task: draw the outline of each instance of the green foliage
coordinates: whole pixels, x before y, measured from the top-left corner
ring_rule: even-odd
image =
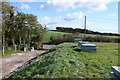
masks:
[[[73,42],[74,40],[74,34],[65,34],[63,35],[64,41],[65,42]]]
[[[56,30],[60,32],[64,32],[73,33],[79,33],[77,32],[81,33],[84,33],[85,31],[84,29],[78,28],[72,29],[74,28],[64,27],[56,27]],[[102,35],[106,35],[109,36],[107,35],[112,36],[120,36],[120,34],[110,33],[102,33],[89,30],[86,29],[86,32],[88,34],[93,34]]]
[[[71,35],[71,33],[57,32],[57,31],[48,31],[44,34],[43,39],[44,42],[50,42],[50,38],[51,36],[63,36],[64,34],[70,34]],[[91,41],[94,42],[94,41],[96,42],[94,38],[97,38],[97,36],[101,36],[101,35],[95,35],[95,34],[86,34],[86,38],[83,38],[84,34],[81,34],[81,33],[74,33],[72,34],[75,38],[81,38],[82,39],[83,38],[83,39],[91,42]],[[119,39],[118,36],[105,36],[105,35],[102,35],[102,39],[104,40],[103,38],[106,38],[106,42],[107,40],[111,42],[117,42],[120,41]],[[99,38],[100,39],[100,37]],[[109,40],[109,39],[111,39]],[[101,42],[102,42],[102,41]],[[105,42],[105,41],[104,42]]]
[[[18,50],[14,51],[13,49],[10,49],[5,51],[5,55],[0,55],[0,57],[4,57],[9,56],[12,54],[15,54],[20,52],[22,51]]]
[[[58,36],[60,35],[56,36],[51,36],[50,39],[53,44],[59,44],[63,42],[64,42],[63,36]]]
[[[53,44],[59,44],[65,42],[73,42],[74,40],[74,35],[72,34],[65,34],[63,35],[51,36],[50,39]]]
[[[110,78],[109,73],[110,71],[111,73],[111,66],[116,65],[117,67],[118,63],[118,44],[116,43],[93,43],[97,45],[97,52],[82,52],[78,46],[78,44],[76,43],[64,43],[59,45],[57,45],[54,49],[47,51],[50,52],[49,56],[47,56],[44,58],[38,61],[27,67],[22,70],[19,71],[10,77],[12,79],[21,78],[19,79],[30,78],[34,78],[32,79],[41,78]]]
[[[88,36],[84,38],[83,36],[82,40],[84,40],[92,42],[114,42],[118,43],[120,39],[120,38],[114,38],[102,36],[97,36],[91,37],[93,36]]]
[[[38,28],[34,28],[32,31],[32,38],[31,36],[32,46],[33,46],[37,49],[40,49],[42,44],[41,43],[43,40],[43,36],[46,32],[46,28],[40,27],[36,27]]]
[[[4,46],[6,51],[7,50],[9,46],[15,45],[19,46],[24,45],[26,47],[28,46],[29,49],[30,47],[30,43],[34,42],[34,45],[35,43],[38,47],[39,46],[41,41],[42,41],[43,37],[43,35],[46,31],[46,28],[42,26],[39,23],[37,19],[37,16],[36,16],[32,14],[26,14],[17,10],[17,7],[16,9],[13,5],[12,7],[8,2],[2,2],[2,19],[3,17],[2,24],[2,36],[3,48]],[[30,38],[34,38],[36,40],[34,40]],[[32,33],[33,32],[35,33]],[[26,45],[27,43],[27,46]]]
[[[50,37],[53,36],[59,36],[57,35],[61,36],[65,34],[69,34],[70,33],[66,33],[54,31],[48,31],[44,34],[43,39],[44,42],[49,42],[50,41]]]
[[[2,5],[2,11],[1,9],[2,16],[2,20],[3,18],[2,23],[2,38],[3,46],[4,46],[9,43],[9,42],[11,38],[10,39],[11,35],[9,34],[11,34],[10,30],[12,30],[13,22],[14,16],[13,18],[14,11],[14,7],[13,6],[9,6],[11,5],[7,2],[2,2],[1,5],[2,3],[1,7]],[[9,36],[10,36],[10,37],[9,38]],[[6,41],[6,42],[5,43],[5,41]],[[7,47],[7,46],[6,45],[6,47]]]

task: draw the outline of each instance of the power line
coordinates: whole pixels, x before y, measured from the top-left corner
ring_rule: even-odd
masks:
[[[87,18],[95,19],[106,20],[110,20],[111,19],[113,20],[113,18],[111,18],[107,19],[109,18],[100,17],[94,18],[96,17],[90,17],[88,16]],[[114,20],[116,20],[115,18]]]
[[[87,20],[90,21],[91,21],[95,23],[102,23],[100,22],[105,23],[113,24],[117,24],[119,23],[115,22],[103,21],[91,20]]]
[[[115,20],[111,21],[105,20],[94,19],[90,18],[92,19],[88,19],[89,21],[98,22],[108,23],[117,24],[117,22],[112,22]]]

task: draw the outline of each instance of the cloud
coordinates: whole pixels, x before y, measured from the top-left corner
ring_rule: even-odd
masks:
[[[59,16],[60,17],[51,18],[47,16],[43,17],[43,19],[41,21],[42,23],[47,25],[51,25],[63,22],[62,18]],[[39,21],[40,21],[40,20],[39,19]]]
[[[36,0],[26,0],[29,2],[34,2]]]
[[[38,21],[41,23],[43,23],[43,25],[46,25],[48,29],[52,29],[51,30],[56,28],[58,26],[63,26],[75,28],[84,28],[80,26],[83,26],[83,22],[84,14],[81,12],[75,12],[73,13],[68,13],[66,16],[62,17],[61,16],[57,17],[50,17],[46,16],[40,19],[43,19]],[[119,32],[117,31],[118,29],[117,24],[111,24],[101,23],[103,24],[99,23],[95,23],[97,22],[87,20],[87,29],[95,31],[104,32],[115,32],[113,33],[117,32],[115,33]],[[77,19],[82,19],[80,20]],[[66,21],[65,19],[66,17]],[[71,18],[71,22],[70,20]]]
[[[26,4],[22,3],[21,4],[21,8],[24,9],[30,9],[30,6]]]
[[[66,11],[64,10],[79,8],[84,7],[91,11],[100,11],[107,10],[107,4],[113,1],[114,0],[76,0],[72,1],[64,0],[57,0],[53,1],[55,0],[49,0],[51,1],[48,0],[47,3],[47,5],[41,5],[41,7],[40,7],[42,10],[47,9],[54,8],[59,12]]]
[[[75,12],[73,13],[68,13],[66,17],[63,19],[66,21],[70,21],[78,19],[82,19],[84,16],[85,15],[81,12]]]
[[[46,21],[50,21],[52,19],[50,17],[46,16],[42,19]]]
[[[107,16],[112,17],[117,17],[117,14],[110,14]]]
[[[110,24],[102,23],[104,24],[98,23],[93,22],[95,21],[91,21],[87,20],[87,24],[86,28],[89,30],[101,32],[105,33],[103,32],[112,33],[110,32],[115,33],[119,32],[118,31],[117,32],[118,28],[117,24]]]
[[[38,0],[11,0],[9,1],[18,2],[36,2]]]
[[[72,13],[68,13],[66,16],[62,17],[61,16],[52,18],[47,16],[43,17],[41,21],[43,23],[47,25],[51,25],[60,23],[65,22],[77,20],[83,19],[84,15],[82,12],[74,12]],[[39,21],[40,21],[40,20],[39,19]]]
[[[40,20],[41,19],[38,19],[39,23],[43,25],[46,25],[49,30],[55,30],[57,25],[58,27],[60,23],[64,22],[64,21],[61,16],[52,18],[47,16],[46,16],[44,17]]]
[[[45,7],[46,6],[42,5],[41,4],[40,9],[44,9]]]
[[[92,11],[102,11],[107,10],[107,6],[103,3],[98,4],[96,3],[97,4],[92,4],[88,5],[88,9]]]
[[[44,18],[43,16],[42,22],[45,24],[49,24],[47,23],[51,22],[52,19],[50,17],[46,16]]]
[[[58,0],[54,0],[56,1],[47,1],[47,5],[43,5],[45,6],[45,8],[50,9],[50,8],[54,8],[59,12],[61,12],[71,8],[74,9],[75,7],[72,1]],[[43,9],[44,11],[44,7]]]
[[[51,25],[56,24],[63,22],[63,20],[58,18],[57,18],[52,21],[48,23],[47,24],[47,25]]]
[[[42,4],[43,5],[40,5],[39,9],[41,10],[45,10],[49,9],[49,6],[46,6]]]
[[[115,6],[115,8],[118,8],[118,6]]]

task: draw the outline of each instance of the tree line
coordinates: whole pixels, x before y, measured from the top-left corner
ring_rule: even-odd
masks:
[[[1,14],[2,16],[2,41],[1,39],[2,43],[2,48],[4,53],[4,50],[6,50],[10,47],[12,46],[13,48],[13,46],[17,48],[15,49],[20,49],[20,46],[23,45],[25,47],[30,48],[30,46],[36,46],[34,47],[39,48],[42,40],[43,35],[46,31],[47,28],[41,25],[37,20],[37,16],[36,16],[32,14],[26,14],[22,12],[19,11],[18,8],[11,5],[9,4],[11,3],[5,2],[1,2],[2,8]]]
[[[64,32],[73,33],[84,33],[85,29],[78,28],[72,29],[74,28],[62,27],[56,27],[56,30],[60,32]],[[86,29],[86,33],[88,34],[92,34],[103,35],[116,36],[120,36],[120,34],[110,33],[102,33],[95,31],[97,32],[89,30]]]

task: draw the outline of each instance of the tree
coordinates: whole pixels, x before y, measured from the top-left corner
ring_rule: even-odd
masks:
[[[37,20],[37,17],[32,14],[26,14],[22,12],[19,12],[17,8],[13,6],[12,6],[7,2],[2,2],[2,15],[3,19],[2,24],[2,40],[3,54],[4,52],[4,46],[6,50],[7,48],[7,47],[12,45],[14,46],[16,45],[20,47],[18,48],[19,50],[21,45],[23,44],[25,48],[26,47],[30,48],[30,44],[32,40],[31,39],[34,34],[35,40],[36,43],[40,43],[42,40],[43,35],[46,29],[41,26]],[[32,33],[33,30],[35,30],[35,33]]]
[[[37,27],[32,30],[32,40],[31,40],[33,44],[32,46],[35,46],[36,49],[40,49],[42,45],[41,43],[43,39],[43,36],[46,32],[47,28],[46,27],[42,27],[40,23],[38,27]]]
[[[2,5],[2,20],[3,18],[2,23],[2,41],[3,55],[4,53],[4,47],[8,48],[7,47],[7,44],[9,40],[8,36],[9,38],[9,34],[8,34],[10,31],[11,26],[10,26],[12,23],[12,21],[11,21],[14,14],[14,12],[13,14],[14,10],[13,6],[9,6],[11,5],[7,2],[3,2],[1,3]]]

